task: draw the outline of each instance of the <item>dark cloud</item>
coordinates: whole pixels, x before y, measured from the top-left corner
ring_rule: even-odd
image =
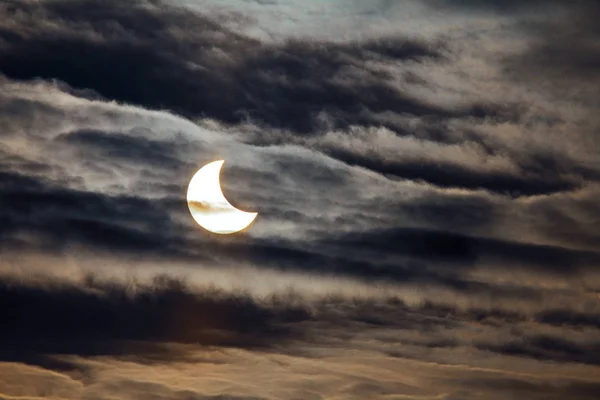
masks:
[[[149,284],[104,282],[89,274],[80,285],[57,282],[45,286],[25,285],[5,277],[0,285],[3,301],[0,307],[0,317],[3,327],[0,333],[0,358],[4,361],[17,361],[33,363],[51,362],[44,356],[63,354],[88,356],[109,355],[122,357],[135,356],[147,361],[174,361],[184,358],[177,348],[168,346],[170,342],[210,345],[251,347],[275,344],[287,336],[287,330],[278,322],[309,318],[308,313],[289,306],[280,309],[263,307],[242,293],[235,295],[215,289],[197,293],[187,288],[183,281],[166,276],[158,276]]]
[[[363,157],[337,150],[329,150],[328,154],[347,163],[364,167],[393,178],[422,181],[442,187],[456,187],[474,190],[481,189],[514,197],[548,194],[564,191],[570,191],[579,188],[581,184],[576,181],[557,176],[551,177],[542,176],[548,174],[547,170],[537,175],[534,169],[525,169],[526,173],[519,175],[514,175],[508,172],[494,172],[480,171],[454,164],[446,164],[437,162],[433,159],[429,161],[404,161],[400,160],[386,161]]]
[[[90,248],[123,253],[181,257],[189,255],[185,249],[185,227],[175,221],[177,214],[187,213],[184,188],[179,186],[169,194],[156,199],[150,199],[134,194],[111,194],[87,190],[79,177],[63,174],[70,178],[60,179],[52,178],[52,173],[61,167],[46,165],[43,160],[31,161],[8,150],[0,163],[0,212],[2,245],[3,249],[40,250],[61,253],[74,244]],[[158,141],[144,137],[144,131],[131,130],[128,135],[122,133],[87,130],[63,133],[46,145],[46,150],[66,159],[65,149],[74,149],[79,152],[75,156],[87,162],[93,172],[114,166],[118,170],[124,171],[127,164],[143,170],[174,171],[178,173],[190,167],[176,156],[181,147],[190,147],[190,143]],[[199,148],[198,143],[191,146]]]
[[[428,226],[434,226],[444,231],[452,231],[459,228],[464,232],[473,232],[483,230],[497,222],[499,217],[498,213],[498,209],[494,203],[485,197],[444,196],[443,201],[433,198],[427,198],[415,203],[402,204],[393,209],[399,213],[405,213],[415,220],[424,223]]]
[[[2,236],[9,237],[19,232],[24,233],[40,234],[43,238],[42,245],[45,249],[55,251],[63,248],[70,243],[82,243],[109,248],[133,251],[151,251],[158,249],[165,250],[178,239],[169,239],[169,222],[171,218],[167,210],[148,201],[134,196],[111,196],[50,186],[44,182],[17,174],[4,173],[5,177],[0,194],[0,217],[4,222],[0,231]],[[138,225],[134,229],[131,224]],[[155,232],[162,232],[158,236]]]
[[[594,252],[580,251],[559,247],[530,244],[519,242],[478,237],[443,231],[409,228],[395,228],[377,231],[348,233],[333,240],[326,240],[326,243],[339,246],[342,248],[361,249],[365,251],[402,256],[406,255],[428,260],[450,262],[453,268],[467,268],[485,261],[494,261],[500,263],[505,268],[539,268],[543,270],[566,274],[577,273],[582,269],[589,268],[600,261],[600,254]]]
[[[559,326],[586,327],[592,327],[600,329],[600,314],[592,313],[578,312],[567,309],[556,309],[554,310],[547,310],[536,315],[536,320],[550,325]]]
[[[357,350],[368,345],[382,354],[419,360],[435,360],[434,351],[450,351],[460,355],[465,346],[471,347],[469,334],[490,326],[506,328],[528,320],[527,315],[506,309],[459,308],[429,303],[410,307],[398,298],[377,299],[351,298],[330,296],[321,300],[309,301],[292,292],[257,302],[245,293],[236,294],[215,289],[193,289],[177,278],[159,276],[149,283],[106,281],[89,274],[80,282],[45,281],[41,286],[5,277],[0,285],[0,294],[4,300],[0,306],[0,319],[4,326],[0,334],[0,360],[25,363],[78,377],[87,385],[97,382],[93,387],[122,394],[144,392],[149,387],[165,399],[201,395],[190,391],[173,392],[146,379],[140,388],[137,380],[104,381],[77,358],[67,358],[72,355],[95,361],[118,360],[134,365],[158,368],[173,364],[180,370],[192,366],[224,366],[234,360],[220,361],[207,354],[216,348],[242,348],[267,357],[288,356],[280,361],[283,365],[299,355],[304,363],[353,346]],[[597,364],[593,345],[548,336],[523,334],[521,339],[510,338],[503,342],[476,340],[475,347],[486,351],[486,358],[507,355],[543,360]],[[450,386],[464,387],[464,377],[474,378],[473,385],[481,391],[494,390],[496,380],[489,377],[475,379],[471,372],[454,369],[460,375],[444,381]],[[566,380],[559,384],[564,395],[576,393],[587,398],[593,385]],[[513,382],[515,391],[536,396],[546,393],[537,383]],[[369,393],[373,390],[365,383],[356,386]],[[320,348],[327,353],[321,355],[310,350]],[[402,354],[410,348],[419,349],[416,353]]]
[[[15,23],[5,35],[5,45],[1,48],[0,71],[15,79],[49,78],[66,82],[77,90],[92,90],[83,97],[97,95],[154,108],[166,108],[190,117],[209,117],[232,124],[251,119],[260,125],[285,128],[305,133],[337,128],[343,129],[353,125],[388,127],[400,135],[416,135],[383,114],[410,115],[437,120],[457,117],[515,121],[524,110],[491,104],[475,104],[459,110],[449,110],[415,100],[391,86],[391,74],[367,66],[366,62],[398,62],[441,58],[441,52],[435,46],[402,39],[390,38],[349,43],[317,42],[294,40],[279,44],[267,44],[233,32],[206,16],[163,5],[146,7],[140,1],[119,6],[112,3],[90,1],[86,7],[72,2],[54,1],[37,4],[13,1],[4,13],[15,13]],[[338,149],[328,149],[326,153],[350,164],[363,166],[391,177],[421,181],[444,187],[483,189],[514,197],[547,194],[574,190],[584,185],[579,176],[547,168],[546,163],[520,158],[513,160],[523,168],[517,173],[500,171],[488,172],[434,159],[419,161],[402,160],[386,161],[360,156]],[[110,140],[119,148],[118,152],[153,152],[165,143],[155,143],[154,151],[148,147],[133,149],[116,144],[117,138],[113,135],[102,144]],[[442,130],[426,132],[426,137],[445,143],[457,142]],[[483,150],[492,154],[500,150],[474,134],[466,136],[471,143],[474,139]],[[56,29],[41,24],[35,30],[27,23],[34,17],[49,23],[60,18],[64,23]],[[100,133],[79,133],[78,142],[94,140],[98,146]],[[76,29],[84,29],[85,34],[75,34]],[[106,60],[118,60],[107,65]],[[158,162],[178,162],[163,159]]]
[[[600,343],[596,342],[586,343],[577,343],[560,337],[547,335],[531,335],[501,344],[478,345],[479,348],[498,352],[509,355],[530,357],[543,360],[549,360],[563,362],[583,363],[596,365],[600,364]]]
[[[117,398],[213,399],[311,398],[374,398],[393,395],[454,399],[488,398],[591,399],[598,396],[594,373],[600,363],[598,283],[594,269],[600,262],[596,192],[600,177],[593,153],[597,81],[597,2],[429,0],[452,26],[455,15],[471,17],[474,25],[457,23],[459,44],[373,32],[359,40],[291,38],[268,42],[235,31],[208,10],[197,11],[154,0],[113,1],[7,0],[0,5],[0,249],[8,258],[0,264],[0,367],[33,368],[22,379],[47,371],[72,378],[87,398]],[[250,232],[229,236],[210,235],[193,224],[185,199],[185,186],[200,159],[238,157],[220,176],[235,203],[261,214]],[[0,398],[39,398],[52,393],[37,381],[40,392],[10,392],[28,386],[0,375]],[[266,390],[253,380],[256,391],[244,398],[244,378],[256,372],[278,379]],[[495,37],[506,25],[524,40],[517,52]],[[490,45],[485,55],[499,51],[500,67],[468,48],[471,40]],[[175,380],[189,372],[177,388],[153,380],[168,369]],[[218,384],[205,392],[184,389],[185,382]],[[200,126],[165,112],[152,112],[135,106],[171,111],[196,121]],[[375,6],[394,12],[391,1],[380,1]],[[40,274],[28,259],[41,257]],[[572,116],[580,112],[588,117],[588,126]],[[547,382],[545,377],[562,374],[566,379]],[[427,14],[424,23],[438,20]],[[245,18],[232,12],[227,18]]]
[[[493,116],[502,109],[494,105],[473,105],[457,111],[448,110],[412,99],[390,85],[392,77],[388,73],[365,67],[367,61],[393,63],[440,57],[440,53],[432,46],[404,39],[390,38],[350,43],[318,42],[291,40],[281,44],[265,44],[233,32],[208,17],[180,9],[142,1],[122,3],[89,0],[77,2],[58,0],[40,3],[11,1],[0,10],[13,24],[0,30],[0,72],[13,79],[47,78],[60,80],[79,90],[90,90],[104,97],[155,108],[166,108],[189,117],[211,117],[227,123],[238,123],[250,118],[260,124],[306,133],[325,127],[346,127],[350,125],[383,125],[374,114],[388,112],[445,117],[456,115],[480,117]],[[59,28],[52,28],[58,20],[61,24]],[[323,127],[323,115],[329,122]]]
[[[595,17],[600,14],[600,1],[574,1],[572,2],[556,2],[561,13],[553,17],[540,20],[527,20],[521,24],[521,28],[531,42],[524,52],[507,56],[504,65],[505,71],[508,76],[534,89],[562,100],[566,99],[582,105],[594,107],[598,100],[597,90],[600,85],[600,47],[597,40],[600,33]]]
[[[185,260],[207,260],[217,257],[239,262],[251,262],[264,268],[291,270],[319,273],[360,276],[366,279],[379,279],[385,277],[397,279],[415,275],[405,268],[383,268],[366,261],[352,260],[312,250],[306,250],[285,240],[266,240],[243,237],[216,241],[212,236],[199,240],[189,240],[187,234],[192,225],[183,226],[174,219],[174,213],[189,214],[184,197],[170,205],[170,199],[152,200],[133,196],[100,194],[53,186],[36,179],[6,173],[0,192],[0,217],[3,222],[0,233],[4,240],[4,249],[41,250],[60,253],[76,243],[86,248],[146,257],[156,257]],[[454,250],[442,244],[435,249],[434,259],[439,260],[451,251],[459,255],[460,249]],[[430,249],[424,252],[407,248],[405,254],[429,259]]]
[[[600,260],[598,253],[483,238],[448,231],[404,228],[349,233],[344,235],[327,235],[306,249],[304,244],[283,240],[242,237],[216,241],[212,236],[201,239],[189,239],[189,233],[194,224],[182,225],[175,216],[189,214],[183,194],[179,199],[148,199],[134,196],[101,194],[60,187],[32,178],[5,172],[0,191],[1,218],[3,222],[0,232],[4,240],[4,248],[36,249],[60,253],[75,244],[88,248],[146,257],[156,257],[184,260],[212,260],[218,258],[236,262],[249,262],[262,268],[359,277],[366,280],[390,279],[394,281],[434,282],[467,291],[494,290],[488,286],[470,283],[460,277],[461,271],[489,262],[501,264],[508,268],[531,268],[569,275],[579,273]],[[155,155],[151,150],[136,155],[135,151],[126,152],[132,141],[117,135],[109,140],[102,136],[89,135],[73,136],[78,139],[91,137],[94,144],[102,143],[99,149],[110,150],[114,140],[124,144],[123,149],[128,157],[155,162],[163,160],[162,155]],[[381,256],[373,259],[373,253],[377,253]]]
[[[103,158],[107,163],[122,160],[139,164],[145,165],[147,169],[151,168],[161,170],[182,170],[186,164],[178,157],[178,153],[185,147],[193,144],[172,140],[151,140],[144,130],[138,129],[128,133],[87,130],[65,133],[58,136],[54,140],[62,144],[66,144],[81,149],[85,156],[91,153]],[[195,148],[200,149],[198,145],[194,143]]]
[[[389,344],[402,343],[428,347],[453,347],[461,344],[450,333],[440,338],[439,333],[469,324],[510,326],[527,320],[527,315],[505,308],[477,308],[460,309],[453,306],[431,302],[410,306],[397,297],[374,299],[329,296],[320,300],[309,300],[298,293],[286,292],[258,301],[245,292],[232,293],[215,288],[189,288],[182,279],[165,275],[157,275],[149,283],[134,280],[108,281],[89,273],[79,281],[46,280],[42,285],[4,276],[0,282],[0,293],[4,300],[0,308],[0,318],[4,327],[0,333],[0,358],[4,361],[20,361],[52,368],[69,368],[48,357],[53,355],[110,356],[146,363],[175,362],[186,361],[185,347],[176,344],[237,347],[278,351],[286,351],[280,346],[291,340],[301,340],[316,344],[331,343],[331,339],[349,333],[369,332],[373,329],[396,330],[400,333],[420,332],[424,336],[419,341],[403,336],[381,340]],[[565,357],[575,353],[585,362],[592,360],[584,348],[539,336],[499,344],[481,343],[478,347],[509,354],[520,354],[533,357]]]

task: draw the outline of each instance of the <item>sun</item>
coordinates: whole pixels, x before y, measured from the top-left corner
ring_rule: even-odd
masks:
[[[220,172],[225,160],[219,160],[207,164],[196,172],[189,183],[187,194],[187,201],[190,212],[195,221],[202,227],[211,232],[219,234],[230,234],[238,232],[246,228],[253,222],[258,214],[254,212],[248,212],[240,210],[231,205],[225,197],[220,186]]]

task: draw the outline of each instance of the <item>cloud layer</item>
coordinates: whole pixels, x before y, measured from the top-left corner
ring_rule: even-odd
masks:
[[[189,399],[594,399],[600,389],[600,292],[599,121],[596,114],[599,50],[595,20],[599,2],[424,1],[322,4],[315,2],[292,6],[285,0],[269,2],[212,2],[9,0],[0,4],[0,319],[0,398]],[[199,167],[217,159],[226,159],[221,175],[224,194],[236,207],[260,213],[249,231],[237,236],[209,235],[193,223],[185,201],[186,185]],[[307,21],[316,14],[333,22],[316,33]],[[351,35],[340,33],[347,26],[355,27]]]

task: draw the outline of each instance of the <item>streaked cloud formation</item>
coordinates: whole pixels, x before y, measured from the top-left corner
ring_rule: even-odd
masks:
[[[600,10],[598,1],[544,2],[422,0],[361,2],[353,1],[191,1],[7,0],[0,5],[0,322],[0,398],[183,399],[594,399],[600,391],[600,205],[600,177],[598,100],[600,47],[594,17]],[[190,217],[185,198],[188,181],[200,166],[218,159],[228,160],[221,174],[224,193],[234,206],[260,213],[251,230],[241,235],[216,237],[200,230]]]

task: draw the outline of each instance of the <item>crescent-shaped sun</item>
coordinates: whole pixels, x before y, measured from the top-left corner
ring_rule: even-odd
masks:
[[[199,169],[192,178],[189,184],[187,194],[187,201],[190,212],[195,221],[206,230],[219,234],[230,234],[243,230],[253,222],[258,213],[246,212],[238,209],[231,205],[225,197],[221,189],[219,177],[224,160],[219,160],[210,163]]]

